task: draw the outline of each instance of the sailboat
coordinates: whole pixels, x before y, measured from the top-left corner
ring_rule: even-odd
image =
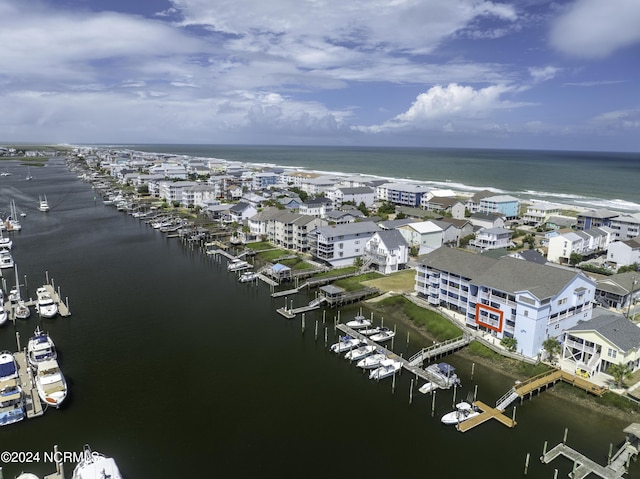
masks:
[[[18,275],[17,264],[14,264],[15,278],[15,285],[12,289],[9,294],[9,298],[14,309],[14,316],[18,319],[26,319],[29,317],[31,312],[29,308],[21,297],[19,279]]]
[[[12,200],[10,205],[11,213],[5,222],[5,226],[8,231],[17,231],[21,230],[21,225],[18,219],[16,209],[15,202],[16,201]]]

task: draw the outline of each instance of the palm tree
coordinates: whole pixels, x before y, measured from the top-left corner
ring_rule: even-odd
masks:
[[[549,360],[554,365],[556,361],[556,357],[561,351],[561,346],[557,339],[553,338],[548,338],[541,344],[547,353]]]
[[[627,365],[623,364],[613,364],[607,369],[607,373],[611,375],[614,379],[615,384],[619,387],[622,387],[624,381],[632,377],[632,372]]]

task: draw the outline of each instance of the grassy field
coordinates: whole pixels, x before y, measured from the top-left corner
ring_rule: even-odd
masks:
[[[394,292],[401,293],[405,291],[413,291],[415,283],[415,271],[411,269],[406,270],[362,282],[363,285],[379,289],[384,292],[392,291]]]

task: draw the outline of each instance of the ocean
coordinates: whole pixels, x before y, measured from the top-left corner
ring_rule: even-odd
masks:
[[[133,150],[202,157],[352,175],[361,174],[402,181],[423,182],[435,188],[448,189],[467,194],[490,188],[498,194],[508,194],[526,201],[538,200],[584,208],[603,208],[629,213],[640,211],[640,196],[638,192],[640,181],[640,153],[635,153],[476,149],[341,147],[179,145],[119,145]]]

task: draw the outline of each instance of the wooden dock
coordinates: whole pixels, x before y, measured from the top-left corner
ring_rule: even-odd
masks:
[[[455,338],[440,343],[436,343],[429,347],[423,349],[414,355],[408,360],[411,365],[415,366],[419,366],[433,358],[455,351],[469,344],[472,339],[472,335],[465,335]]]
[[[466,420],[460,423],[458,423],[456,427],[458,431],[465,432],[491,419],[495,419],[506,426],[512,428],[517,424],[516,421],[504,415],[502,411],[489,406],[481,401],[476,401],[472,404],[481,410],[481,414]]]
[[[25,396],[25,410],[27,418],[31,418],[41,416],[44,412],[35,384],[32,374],[27,361],[26,352],[23,350],[13,354],[18,367],[18,380]]]
[[[58,307],[58,315],[64,317],[70,316],[70,310],[67,304],[62,301],[59,294],[51,284],[46,284],[42,287],[46,288],[51,297],[54,302]],[[37,301],[32,299],[25,301],[25,305],[29,307],[34,307]]]
[[[606,466],[602,466],[563,443],[557,445],[549,451],[544,453],[540,460],[544,463],[547,464],[561,455],[574,463],[573,471],[568,475],[573,479],[582,479],[593,473],[603,479],[620,479],[626,472],[626,466],[630,457],[638,454],[638,450],[628,442],[625,443],[615,456],[622,459],[622,461],[616,461]]]

